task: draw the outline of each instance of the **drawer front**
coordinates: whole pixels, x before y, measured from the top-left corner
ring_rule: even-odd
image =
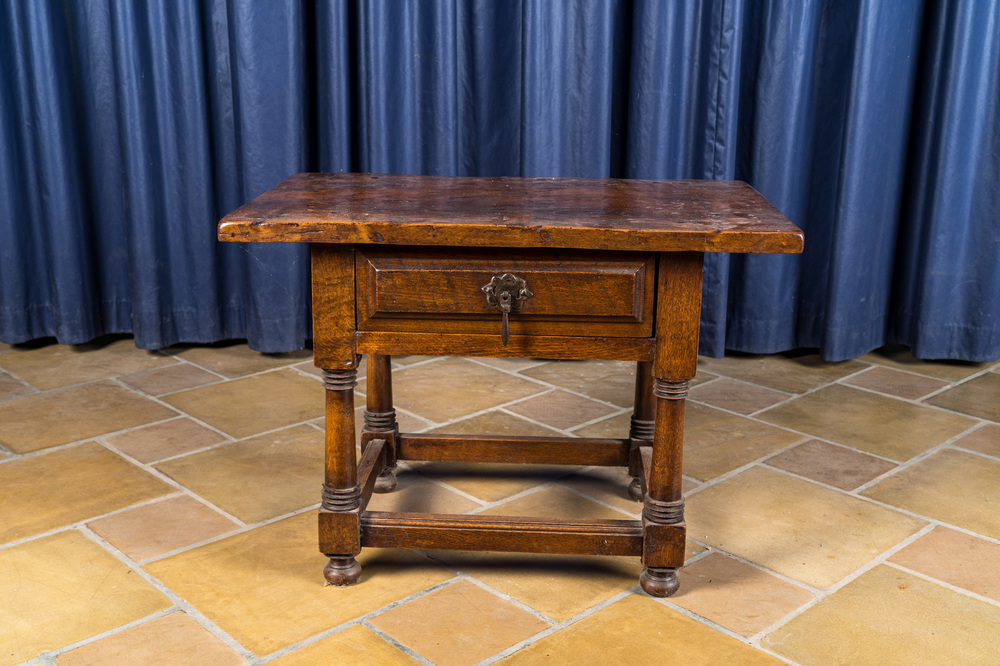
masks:
[[[512,251],[499,249],[358,247],[356,269],[358,330],[376,331],[471,333],[500,333],[502,315],[499,303],[491,302],[483,288],[508,274],[520,279],[531,296],[512,304],[509,316],[510,335],[576,335],[620,337],[649,337],[652,333],[654,286],[654,255],[635,253],[567,251]]]

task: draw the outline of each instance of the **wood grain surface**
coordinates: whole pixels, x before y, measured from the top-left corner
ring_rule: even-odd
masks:
[[[226,216],[219,224],[219,238],[226,241],[503,247],[537,247],[656,251],[798,253],[803,249],[802,232],[748,184],[736,181],[671,181],[553,178],[473,178],[401,175],[308,173],[295,175]]]

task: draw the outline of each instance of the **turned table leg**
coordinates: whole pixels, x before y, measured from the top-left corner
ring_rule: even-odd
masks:
[[[384,439],[386,443],[385,450],[385,463],[375,482],[374,493],[387,493],[395,489],[397,482],[394,471],[396,466],[396,444],[398,436],[398,426],[393,406],[390,359],[388,355],[369,354],[367,358],[367,399],[361,443],[363,451],[372,439]]]
[[[643,493],[641,477],[643,473],[640,452],[640,446],[651,446],[654,432],[655,404],[652,391],[652,366],[650,362],[639,361],[636,368],[635,395],[633,413],[631,419],[629,437],[631,441],[631,448],[628,469],[632,479],[631,483],[628,489],[629,496],[636,501],[643,501]]]
[[[654,596],[662,597],[672,595],[679,587],[676,571],[682,564],[685,534],[684,523],[681,467],[682,462],[683,426],[684,405],[688,389],[688,381],[673,382],[654,378],[653,392],[656,402],[655,432],[649,483],[645,497],[642,515],[646,531],[646,542],[644,546],[644,563],[647,565],[640,579],[643,590]]]
[[[682,491],[682,463],[684,411],[690,381],[696,375],[702,282],[703,254],[692,252],[660,254],[657,279],[656,345],[652,370],[652,392],[655,405],[654,431],[642,517],[644,534],[642,561],[645,567],[639,583],[648,594],[659,597],[669,596],[678,590],[677,569],[683,566],[685,545],[684,501]]]
[[[326,391],[326,451],[325,474],[319,520],[321,549],[330,559],[324,570],[324,575],[329,584],[341,586],[357,583],[362,569],[355,558],[360,552],[360,489],[357,478],[357,461],[355,447],[354,408],[354,388],[356,384],[357,369],[335,370],[323,369],[323,384]]]

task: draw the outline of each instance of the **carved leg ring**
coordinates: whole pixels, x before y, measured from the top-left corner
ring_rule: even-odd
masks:
[[[365,410],[364,415],[364,431],[365,443],[368,438],[377,438],[381,437],[390,438],[390,443],[394,451],[395,441],[395,436],[398,431],[395,410],[393,409],[386,412],[372,412]],[[397,481],[395,473],[395,460],[389,460],[378,475],[373,489],[374,493],[389,493],[397,487]]]
[[[324,567],[324,576],[328,584],[339,586],[351,585],[359,581],[362,568],[353,556],[348,556],[333,554],[326,554],[330,561]],[[360,511],[360,487],[356,485],[352,488],[346,489],[336,489],[323,485],[321,511],[327,511],[337,513],[356,513]]]
[[[636,440],[640,440],[648,446],[653,438],[655,427],[655,421],[639,419],[634,414],[631,418],[630,433],[630,438],[633,442],[633,447],[635,447],[637,442]],[[643,494],[642,483],[638,475],[634,474],[628,489],[629,497],[636,502],[643,501]],[[641,462],[637,462],[637,473],[642,475]]]
[[[648,594],[655,597],[666,597],[675,593],[679,587],[677,568],[667,567],[646,567],[640,577],[640,584],[643,590]],[[684,498],[671,502],[658,501],[651,498],[647,495],[644,499],[643,519],[644,523],[660,525],[675,525],[683,523]]]

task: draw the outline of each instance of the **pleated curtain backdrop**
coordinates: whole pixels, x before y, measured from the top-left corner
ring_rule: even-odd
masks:
[[[132,332],[141,348],[248,337],[252,348],[275,352],[301,348],[310,337],[308,251],[304,246],[217,243],[214,225],[223,214],[296,172],[322,170],[456,175],[738,179],[750,182],[806,232],[806,252],[797,256],[710,256],[707,262],[701,338],[704,354],[818,348],[827,360],[849,359],[888,343],[906,344],[920,357],[988,361],[1000,357],[1000,4],[992,0],[492,0],[0,0],[0,340],[11,344],[48,336],[74,344],[108,333]]]

